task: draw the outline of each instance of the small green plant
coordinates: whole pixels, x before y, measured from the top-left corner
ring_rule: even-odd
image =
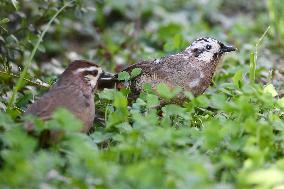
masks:
[[[17,93],[20,87],[22,87],[24,80],[25,77],[30,66],[31,66],[33,58],[38,49],[40,44],[42,41],[45,34],[48,30],[53,22],[62,11],[67,7],[71,5],[74,1],[75,0],[72,0],[64,5],[63,7],[58,10],[50,20],[43,31],[42,32],[37,41],[32,51],[27,60],[27,62],[22,72],[21,73],[19,78],[14,88],[13,89],[12,95],[8,103],[8,111],[12,109],[15,102],[15,99],[17,95]],[[16,7],[16,5],[17,1],[12,1],[14,6]]]
[[[259,39],[256,44],[255,47],[254,52],[251,52],[250,55],[250,73],[249,78],[250,76],[250,82],[253,83],[255,82],[255,78],[256,66],[258,51],[258,49],[261,43],[268,32],[270,28],[270,25]]]
[[[196,188],[278,189],[283,187],[284,111],[282,55],[280,52],[283,35],[283,3],[279,0],[268,0],[266,5],[261,1],[209,1],[177,1],[151,0],[139,1],[119,0],[95,1],[79,0],[70,7],[70,11],[64,11],[74,1],[29,1],[1,0],[0,5],[0,110],[0,188],[110,188],[173,189]],[[160,84],[154,92],[150,85],[144,85],[144,92],[136,99],[130,99],[129,90],[104,89],[96,94],[96,115],[104,117],[105,121],[95,121],[92,130],[87,134],[80,133],[81,123],[68,111],[61,109],[55,112],[50,120],[44,122],[38,118],[21,116],[21,112],[6,111],[16,106],[23,109],[47,89],[36,81],[53,81],[62,69],[74,59],[86,59],[94,61],[108,71],[120,70],[141,60],[150,60],[183,50],[194,38],[209,36],[234,44],[240,50],[225,57],[225,62],[214,77],[214,84],[202,95],[194,96],[190,93],[183,94],[188,98],[182,105],[170,104],[175,95],[181,95],[181,89],[171,89],[165,84]],[[144,70],[134,69],[130,72],[121,72],[117,79],[130,83],[132,78],[136,77]],[[31,122],[35,129],[29,133],[25,129]],[[271,25],[271,29],[263,31],[266,25]]]
[[[268,8],[269,12],[269,16],[271,21],[273,34],[274,34],[275,40],[278,45],[283,45],[284,32],[284,28],[282,27],[284,23],[284,7],[283,2],[280,1],[282,0],[268,0],[267,3]]]

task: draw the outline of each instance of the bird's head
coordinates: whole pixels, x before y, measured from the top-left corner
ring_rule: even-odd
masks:
[[[221,58],[224,53],[234,51],[237,49],[232,46],[228,45],[227,45],[213,38],[207,37],[203,37],[205,38],[200,38],[194,41],[189,47],[185,49],[185,53],[189,53],[193,55],[197,60],[206,62],[210,62],[215,61]]]
[[[72,62],[63,73],[60,78],[59,82],[70,82],[74,83],[83,81],[85,83],[93,89],[96,87],[98,80],[101,76],[103,73],[103,71],[101,67],[93,63],[86,61],[81,60],[77,60],[73,62]]]

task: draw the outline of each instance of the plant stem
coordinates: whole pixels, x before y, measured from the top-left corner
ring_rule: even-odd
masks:
[[[16,97],[19,89],[23,83],[25,77],[30,66],[32,62],[32,60],[45,34],[48,30],[50,27],[52,23],[56,18],[66,7],[71,5],[75,0],[72,0],[67,3],[61,8],[57,11],[48,23],[43,31],[39,37],[35,46],[32,51],[32,52],[28,58],[27,62],[21,74],[20,73],[20,77],[17,82],[13,89],[12,95],[8,103],[8,107],[7,108],[8,110],[12,108],[15,102]]]
[[[257,56],[258,50],[259,47],[264,38],[267,34],[270,29],[270,26],[268,26],[264,33],[262,35],[258,40],[255,46],[255,48],[254,52],[251,52],[250,55],[250,75],[249,73],[250,82],[251,84],[255,83],[256,67]]]
[[[44,88],[48,88],[50,87],[49,84],[45,83],[41,81],[34,81],[26,78],[22,79],[29,84],[33,86]],[[0,78],[19,78],[20,76],[13,73],[7,72],[3,70],[0,70]]]

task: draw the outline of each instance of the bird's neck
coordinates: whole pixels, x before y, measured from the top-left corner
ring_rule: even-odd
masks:
[[[200,68],[202,69],[200,69],[203,73],[203,74],[207,76],[206,78],[205,76],[205,80],[209,80],[206,82],[211,83],[211,81],[213,77],[219,62],[219,60],[214,60],[216,61],[206,62],[201,62],[200,64]]]

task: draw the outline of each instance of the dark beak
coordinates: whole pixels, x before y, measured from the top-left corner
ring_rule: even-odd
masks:
[[[107,72],[103,71],[103,72],[100,77],[98,83],[98,88],[99,90],[103,90],[105,88],[114,88],[117,80],[116,77],[118,75]]]
[[[229,52],[238,50],[234,47],[229,45],[227,45],[221,44],[221,51],[220,49],[221,53]]]
[[[111,74],[113,73],[103,71],[102,74],[101,74],[99,79],[102,80],[109,80],[114,78],[115,74]]]

